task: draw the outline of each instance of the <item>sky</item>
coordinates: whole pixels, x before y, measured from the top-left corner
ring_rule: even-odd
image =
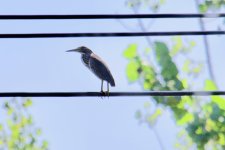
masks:
[[[18,91],[29,92],[75,92],[100,91],[100,80],[95,77],[81,62],[79,54],[67,53],[64,51],[84,45],[87,46],[106,61],[114,77],[116,83],[116,87],[111,87],[109,91],[142,91],[142,88],[137,84],[129,84],[125,72],[127,61],[122,54],[129,44],[134,43],[138,43],[142,49],[148,45],[143,37],[114,37],[102,38],[99,37],[95,38],[59,38],[49,39],[45,38],[41,39],[0,39],[0,66],[1,70],[0,87],[0,92],[14,92]],[[106,149],[110,150],[119,149],[125,149],[134,150],[138,149],[147,150],[151,149],[160,150],[160,146],[155,137],[153,130],[144,124],[140,124],[134,117],[136,110],[143,109],[143,103],[151,99],[147,97],[112,97],[103,99],[91,97],[83,98],[32,98],[34,105],[29,109],[34,118],[35,124],[43,130],[43,136],[49,143],[49,148],[53,150],[70,149],[88,150]],[[1,2],[0,9],[0,14],[114,14],[133,13],[130,9],[126,7],[124,0],[116,0],[112,1],[98,0],[93,1],[87,0],[41,0],[35,1],[25,0],[15,1],[11,0]],[[59,20],[13,21],[0,21],[0,33],[29,33],[92,32],[128,32],[117,20],[111,20]],[[165,110],[165,112],[159,120],[154,128],[158,133],[166,150],[174,149],[177,134],[180,129],[176,126],[169,110]],[[199,28],[197,19],[158,19],[153,25],[150,31],[198,30]],[[213,66],[215,71],[215,76],[218,81],[223,81],[225,73],[222,65],[224,62],[224,36],[210,36],[210,43]],[[196,9],[194,1],[169,0],[161,9],[159,13],[196,13]],[[201,36],[192,37],[187,35],[187,38],[195,39],[198,43],[192,54],[196,58],[204,62],[205,58]],[[122,20],[135,31],[139,31],[135,20]],[[215,25],[217,20],[207,22],[207,29],[216,29]],[[225,82],[218,82],[219,88],[224,90]],[[159,37],[155,38],[168,41],[171,37]],[[204,83],[199,83],[200,88]],[[204,75],[207,77],[206,69]]]

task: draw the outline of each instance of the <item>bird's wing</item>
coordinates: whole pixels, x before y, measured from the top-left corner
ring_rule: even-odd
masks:
[[[89,61],[89,66],[92,72],[98,77],[103,80],[105,80],[111,84],[111,86],[115,86],[115,83],[112,75],[109,69],[104,61],[98,56],[92,53]]]

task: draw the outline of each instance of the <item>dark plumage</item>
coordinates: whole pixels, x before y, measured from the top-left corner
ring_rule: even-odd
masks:
[[[81,57],[82,61],[86,67],[92,71],[98,78],[102,80],[101,88],[101,92],[103,92],[103,81],[106,81],[107,83],[107,90],[109,93],[109,86],[108,84],[112,85],[110,86],[115,86],[115,82],[113,77],[108,67],[104,61],[98,56],[95,54],[89,49],[86,47],[82,46],[75,49],[69,50],[66,52],[77,52],[81,53]]]

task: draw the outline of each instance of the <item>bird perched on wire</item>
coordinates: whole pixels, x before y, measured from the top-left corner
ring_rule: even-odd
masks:
[[[109,96],[109,84],[113,87],[115,86],[115,82],[113,77],[108,67],[104,61],[98,56],[95,54],[88,48],[84,46],[82,46],[75,49],[68,50],[65,52],[77,52],[81,53],[81,58],[85,66],[93,72],[101,81],[101,92],[104,93],[103,88],[103,81],[106,81],[107,83],[107,92]]]

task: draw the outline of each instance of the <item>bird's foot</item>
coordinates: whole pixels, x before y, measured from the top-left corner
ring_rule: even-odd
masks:
[[[109,97],[109,92],[107,91],[100,91],[102,96],[104,97],[107,96]],[[102,98],[102,97],[101,96],[101,98]]]

